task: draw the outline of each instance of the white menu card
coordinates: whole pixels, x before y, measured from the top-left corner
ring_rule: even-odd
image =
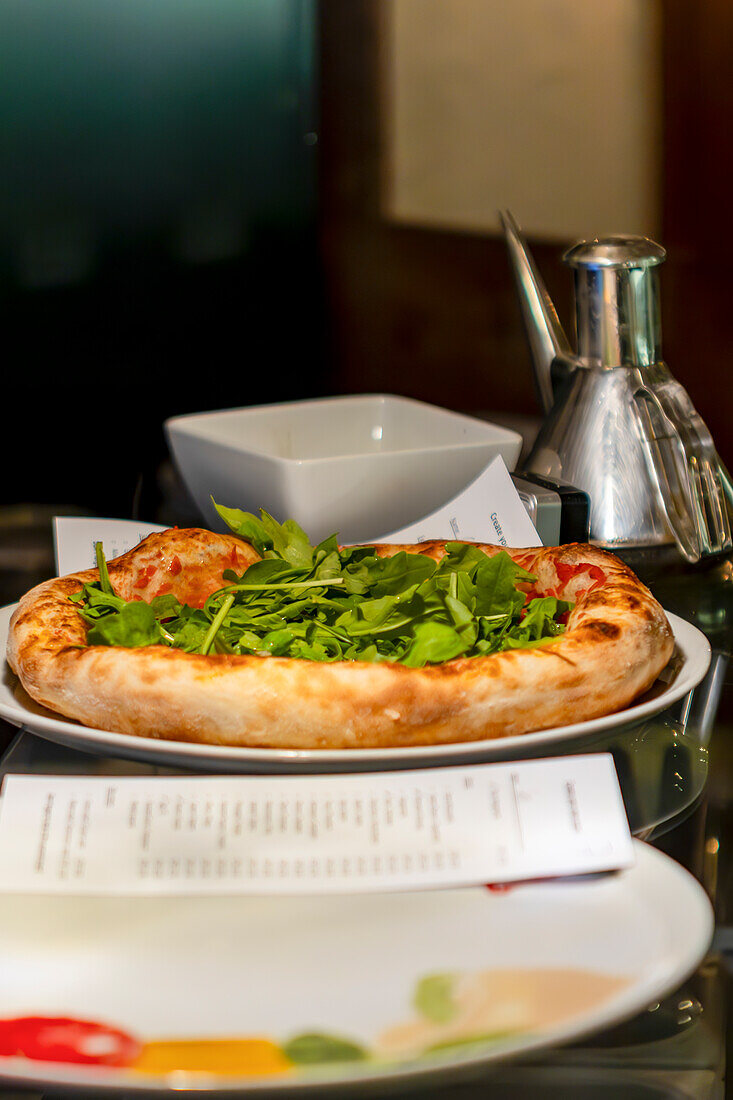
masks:
[[[0,892],[139,895],[332,893],[435,888],[572,875],[623,868],[633,863],[632,842],[611,754],[590,754],[528,761],[401,772],[316,776],[75,777],[7,775],[0,800]]]
[[[95,544],[101,540],[106,561],[110,561],[132,548],[153,532],[165,530],[163,526],[130,520],[83,517],[57,516],[54,520],[54,537],[57,574],[63,576],[96,567]]]
[[[435,539],[486,543],[515,547],[542,546],[541,540],[524,506],[501,456],[496,456],[471,483],[452,499],[432,513],[405,527],[374,539],[375,542],[414,543]]]

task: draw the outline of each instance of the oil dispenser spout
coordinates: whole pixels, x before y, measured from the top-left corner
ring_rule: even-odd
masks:
[[[548,413],[555,401],[553,378],[558,373],[565,375],[572,370],[573,352],[560,322],[553,303],[512,213],[507,210],[499,212],[517,288],[524,325],[530,349],[536,386],[544,413]]]

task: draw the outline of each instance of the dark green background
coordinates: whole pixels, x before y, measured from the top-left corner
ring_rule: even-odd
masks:
[[[0,7],[0,322],[2,326],[6,458],[0,504],[29,500],[76,504],[109,514],[128,515],[136,488],[165,455],[161,421],[179,412],[289,398],[320,391],[321,296],[315,244],[317,125],[314,0],[5,0]]]

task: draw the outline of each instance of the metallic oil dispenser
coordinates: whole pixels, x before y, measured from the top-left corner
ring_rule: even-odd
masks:
[[[578,243],[563,256],[574,272],[578,348],[573,353],[533,259],[512,216],[507,211],[501,215],[545,417],[522,472],[566,481],[588,493],[590,501],[590,541],[634,560],[638,552],[663,555],[666,550],[690,563],[730,550],[733,485],[717,453],[710,434],[683,387],[675,381],[661,357],[661,327],[657,268],[667,254],[659,245],[644,237],[616,236]]]

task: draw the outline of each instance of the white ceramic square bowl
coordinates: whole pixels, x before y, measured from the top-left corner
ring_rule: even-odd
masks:
[[[263,507],[279,521],[294,518],[315,543],[336,532],[344,543],[368,541],[415,520],[443,504],[475,478],[494,456],[500,454],[511,471],[519,458],[521,435],[485,421],[400,396],[378,394],[334,397],[179,416],[166,421],[165,428],[172,456],[188,489],[208,526],[223,529],[211,501],[257,513]]]

